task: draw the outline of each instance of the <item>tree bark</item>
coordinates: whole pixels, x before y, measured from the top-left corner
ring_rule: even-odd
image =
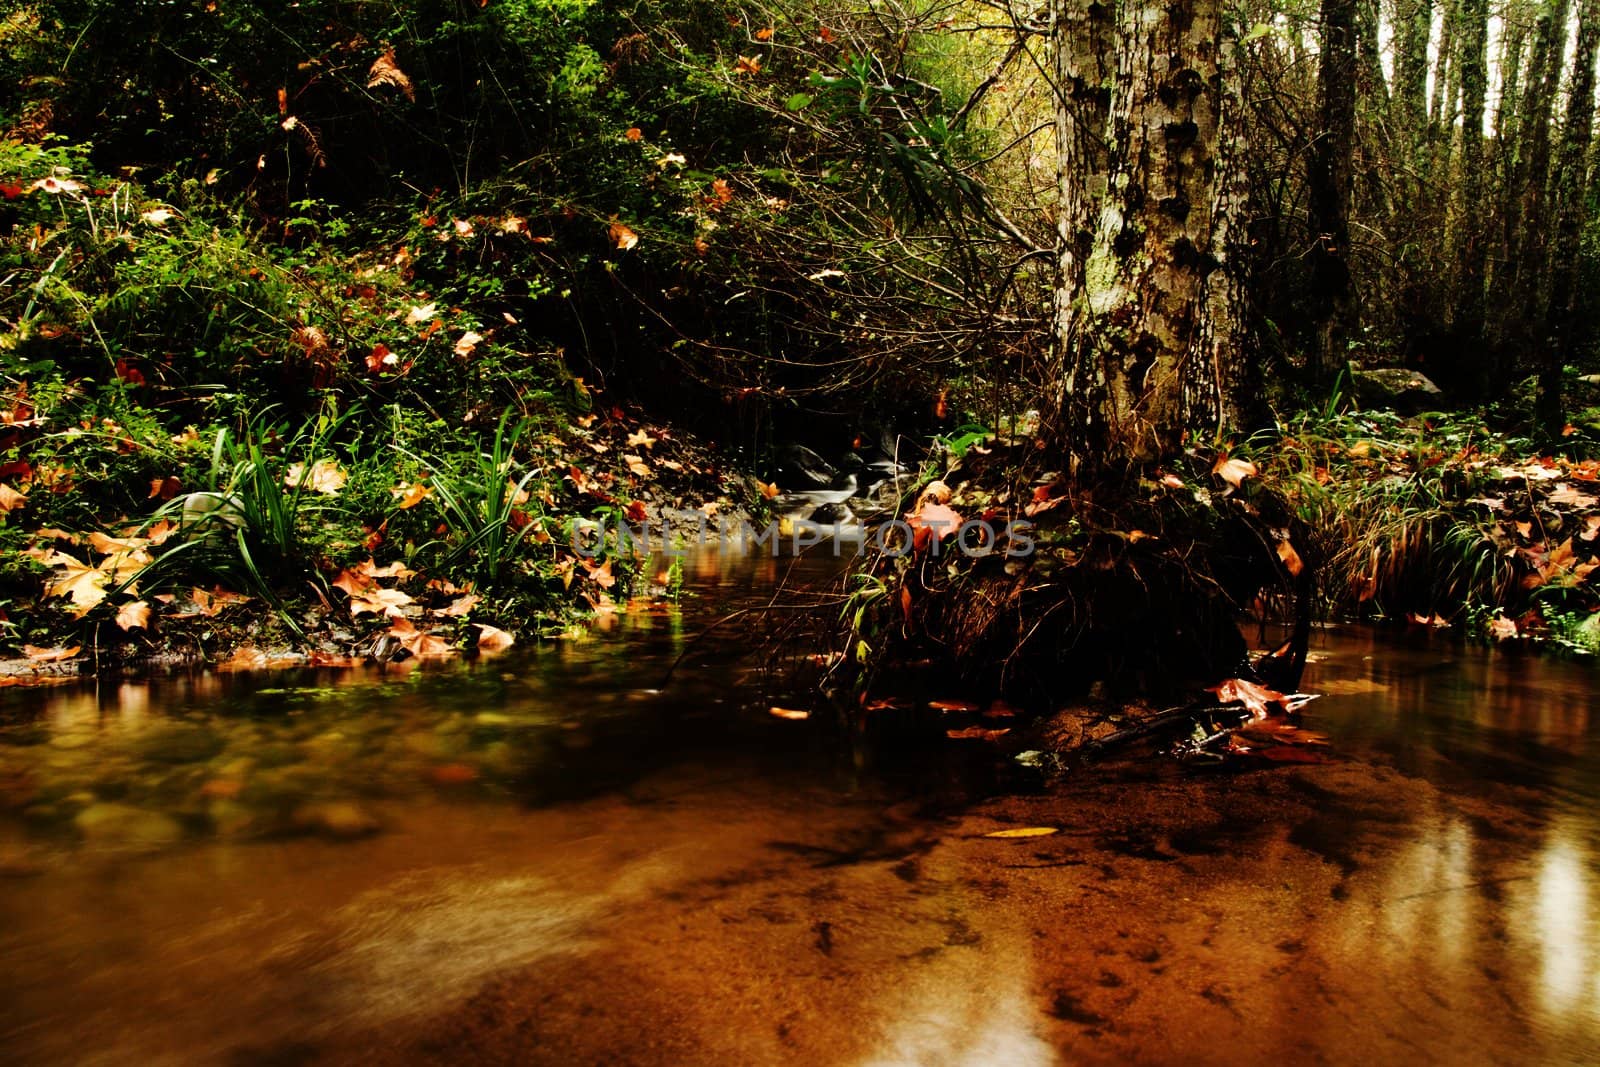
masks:
[[[1483,193],[1483,133],[1488,75],[1487,40],[1489,10],[1487,0],[1460,0],[1459,62],[1462,109],[1460,161],[1460,175],[1454,222],[1453,261],[1460,265],[1452,323],[1460,364],[1457,383],[1463,395],[1474,401],[1484,399],[1488,388],[1488,361],[1484,333],[1484,278],[1486,259]]]
[[[1110,467],[1167,456],[1180,447],[1186,430],[1212,432],[1237,418],[1252,356],[1239,249],[1243,242],[1243,146],[1233,53],[1237,38],[1222,16],[1220,0],[1128,0],[1118,12],[1114,45],[1116,61],[1108,128],[1108,181],[1082,276],[1063,269],[1057,303],[1057,342],[1065,369],[1066,444],[1077,470]],[[1073,106],[1069,94],[1058,94],[1059,106]],[[1071,315],[1062,315],[1062,301],[1072,303]]]
[[[1308,370],[1314,387],[1327,385],[1347,358],[1352,303],[1349,255],[1349,215],[1355,138],[1357,69],[1356,0],[1323,0],[1321,62],[1319,72],[1320,130],[1313,144],[1308,177],[1308,208],[1314,335]]]
[[[1600,0],[1581,0],[1575,49],[1555,187],[1556,225],[1550,288],[1550,340],[1541,353],[1536,414],[1542,428],[1553,436],[1560,431],[1563,419],[1562,370],[1577,352],[1580,328],[1575,291],[1588,186],[1587,163],[1595,105],[1595,63],[1600,44]]]

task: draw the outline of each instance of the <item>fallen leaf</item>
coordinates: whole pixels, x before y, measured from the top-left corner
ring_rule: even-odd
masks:
[[[481,597],[474,594],[468,594],[458,598],[450,603],[447,607],[439,611],[440,615],[448,617],[462,617],[469,613],[473,607],[481,601]]]
[[[975,726],[963,729],[947,730],[945,735],[950,739],[995,741],[1010,732],[1010,728],[990,729]]]
[[[389,636],[393,637],[409,652],[418,658],[437,658],[453,655],[455,650],[450,644],[430,631],[420,631],[405,617],[394,618],[391,626],[386,632]]]
[[[412,597],[400,590],[379,588],[367,588],[351,594],[349,608],[352,617],[368,612],[386,614],[397,612],[399,608],[414,602]]]
[[[625,138],[630,141],[635,142],[642,140],[643,136],[642,130],[637,127],[630,127],[624,133]]]
[[[79,609],[86,610],[101,602],[107,594],[106,584],[111,578],[110,574],[95,567],[90,566],[70,555],[56,551],[45,562],[60,568],[59,576],[46,584],[46,596],[68,596]]]
[[[603,589],[609,589],[614,586],[616,580],[612,572],[610,559],[596,566],[591,560],[583,560],[588,577]]]
[[[476,645],[480,652],[491,653],[497,653],[511,647],[515,642],[514,635],[502,629],[486,624],[479,624]]]
[[[1298,576],[1303,570],[1303,562],[1294,547],[1288,539],[1284,539],[1277,542],[1276,550],[1278,556],[1291,576]]]
[[[1037,826],[994,831],[981,835],[986,838],[1009,839],[1028,838],[1054,835],[1060,832],[1058,827]]]
[[[1220,477],[1231,486],[1238,487],[1245,478],[1255,476],[1258,472],[1256,466],[1251,462],[1246,460],[1225,458],[1220,457],[1212,472]]]
[[[437,309],[437,303],[430,303],[425,305],[412,307],[405,319],[406,324],[413,325],[433,319]]]
[[[145,549],[151,542],[147,539],[134,537],[124,538],[114,538],[97,531],[88,534],[88,542],[93,550],[102,554],[132,553]]]
[[[761,70],[761,64],[758,57],[738,56],[733,70],[738,74],[759,74]]]
[[[336,495],[344,486],[348,479],[347,473],[333,459],[322,459],[314,462],[308,470],[303,463],[295,463],[290,466],[284,476],[284,484],[292,488],[307,488],[325,495]]]
[[[927,707],[931,710],[950,713],[972,713],[981,710],[978,704],[962,700],[948,699],[950,700],[931,700],[927,702]]]
[[[811,717],[811,712],[807,710],[791,709],[772,705],[769,709],[769,714],[775,717],[793,721],[806,720]]]
[[[1548,495],[1547,500],[1551,503],[1568,505],[1580,508],[1593,508],[1600,504],[1600,498],[1590,494],[1581,493],[1569,485],[1563,482],[1558,484]]]
[[[72,658],[80,652],[81,646],[60,647],[47,649],[25,644],[22,648],[25,654],[30,661],[41,663],[58,662]]]
[[[26,505],[26,494],[15,489],[4,483],[0,483],[0,514],[7,514]]]
[[[474,331],[467,330],[458,340],[454,346],[454,353],[459,357],[465,358],[471,356],[479,343],[484,340],[483,336]]]
[[[150,605],[144,599],[124,604],[120,607],[115,618],[116,624],[125,631],[135,628],[148,628],[151,611]]]
[[[611,221],[609,228],[609,237],[614,246],[621,250],[630,250],[639,244],[639,237],[635,231],[619,221]]]
[[[771,39],[774,34],[774,28],[770,27],[766,27],[756,31],[754,35],[755,39],[761,41],[766,41]]]
[[[961,515],[946,505],[929,500],[907,518],[907,525],[914,531],[915,547],[920,550],[926,547],[930,540],[941,540],[956,535],[964,521]]]
[[[641,477],[648,477],[653,473],[651,469],[641,456],[632,454],[624,454],[622,458],[632,473]]]
[[[402,510],[413,508],[431,495],[432,491],[430,486],[420,483],[403,483],[391,489],[391,493],[396,499],[396,506]]]
[[[166,476],[168,477],[151,479],[150,490],[147,499],[156,499],[162,501],[171,500],[181,488],[181,481],[176,476]]]
[[[1514,620],[1503,617],[1496,617],[1489,622],[1489,633],[1497,640],[1507,640],[1518,636],[1518,628]]]
[[[658,439],[649,435],[646,430],[642,428],[629,434],[626,440],[627,447],[642,447],[651,451]]]
[[[1207,691],[1215,694],[1220,704],[1241,703],[1258,719],[1264,719],[1269,715],[1271,706],[1275,704],[1281,707],[1286,698],[1283,694],[1243,679],[1234,678],[1226,680],[1215,687],[1210,687]]]

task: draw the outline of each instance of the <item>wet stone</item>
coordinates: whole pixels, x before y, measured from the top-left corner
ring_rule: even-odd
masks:
[[[208,760],[219,754],[225,747],[224,739],[205,727],[176,725],[159,728],[142,737],[137,744],[138,751],[145,759],[171,763],[188,763]]]
[[[307,832],[320,833],[333,838],[350,839],[375,833],[381,828],[377,818],[355,803],[346,801],[333,801],[303,805],[294,812],[292,822],[295,828]]]
[[[115,803],[98,803],[82,809],[72,821],[86,843],[94,846],[117,848],[157,848],[174,844],[183,839],[183,828],[176,820],[164,814]]]

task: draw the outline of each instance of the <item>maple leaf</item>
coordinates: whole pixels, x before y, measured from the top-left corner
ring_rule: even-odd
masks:
[[[627,447],[642,447],[651,451],[658,439],[649,435],[643,428],[629,434],[626,440]]]
[[[115,538],[97,531],[88,534],[88,542],[93,550],[102,554],[131,553],[141,551],[152,543],[147,539],[135,537]]]
[[[471,356],[479,343],[483,340],[483,336],[474,331],[468,330],[457,340],[453,350],[458,357],[466,358]]]
[[[459,597],[438,613],[447,617],[462,617],[468,614],[477,603],[481,602],[481,597],[474,594],[468,594]]]
[[[171,500],[181,488],[181,481],[176,476],[166,476],[168,477],[151,479],[150,484],[150,490],[147,499],[155,499],[163,501]]]
[[[405,318],[405,324],[410,325],[415,325],[434,318],[437,311],[437,302],[419,306],[413,306]]]
[[[307,488],[325,495],[336,495],[348,481],[348,474],[332,459],[322,459],[314,462],[308,470],[303,463],[291,464],[284,477],[284,484],[292,488],[297,487]]]
[[[420,631],[407,619],[402,617],[394,619],[390,628],[385,633],[394,638],[411,654],[419,658],[435,658],[453,655],[456,650],[447,642],[430,631]]]
[[[1547,498],[1549,502],[1557,504],[1565,504],[1580,508],[1592,508],[1600,504],[1600,499],[1593,495],[1581,493],[1564,482],[1558,484]]]
[[[112,576],[101,569],[89,565],[68,554],[56,551],[44,561],[53,566],[61,568],[59,575],[46,585],[46,595],[70,597],[81,613],[101,602],[107,594],[106,584]]]
[[[768,41],[773,37],[775,30],[771,27],[765,27],[756,31],[754,35],[755,39],[761,41]]]
[[[121,605],[114,620],[120,628],[125,631],[135,628],[148,628],[151,612],[150,604],[142,599]]]
[[[385,344],[377,343],[373,348],[365,360],[369,372],[378,373],[381,369],[398,365],[399,359]]]
[[[616,580],[611,569],[611,561],[607,560],[603,564],[597,565],[585,559],[584,564],[588,577],[603,589],[611,589],[615,584]]]
[[[5,483],[0,483],[0,514],[8,514],[12,511],[26,505],[26,494],[14,489]]]
[[[1258,471],[1256,466],[1251,461],[1223,457],[1219,459],[1213,469],[1213,473],[1217,475],[1230,485],[1236,488],[1240,486],[1244,479],[1257,475]]]
[[[1514,620],[1503,617],[1496,617],[1490,621],[1489,630],[1492,637],[1501,641],[1518,637],[1518,628]]]
[[[926,547],[931,539],[940,541],[957,533],[964,521],[961,515],[944,504],[935,502],[930,499],[907,518],[907,524],[914,531],[915,547],[920,550]]]
[[[778,496],[780,492],[778,485],[775,483],[763,483],[758,479],[756,483],[761,495],[765,499],[772,499]]]
[[[631,522],[642,523],[648,520],[648,512],[645,505],[642,501],[635,500],[629,503],[625,511],[626,518]]]
[[[639,236],[631,228],[619,221],[613,220],[609,227],[609,237],[614,246],[621,250],[629,250],[635,247],[639,242]]]
[[[376,586],[376,580],[347,568],[340,571],[338,575],[331,584],[335,588],[342,590],[352,597],[362,594]]]
[[[479,624],[476,645],[479,651],[492,654],[503,651],[515,643],[514,635],[502,629],[485,624]]]
[[[377,565],[373,559],[356,565],[355,570],[362,575],[373,578],[381,578],[390,577],[404,579],[414,576],[415,572],[407,567],[400,560],[394,560],[389,564],[381,566]]]
[[[651,469],[641,456],[632,454],[624,454],[623,459],[632,473],[641,477],[649,477],[652,473]]]
[[[350,598],[349,609],[352,617],[365,613],[394,614],[403,606],[413,603],[413,598],[398,589],[368,588],[352,594]]]
[[[761,70],[761,65],[759,57],[738,56],[734,70],[736,74],[759,74]]]

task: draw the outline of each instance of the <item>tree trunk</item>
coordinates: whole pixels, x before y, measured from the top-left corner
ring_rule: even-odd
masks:
[[[1394,33],[1396,51],[1392,114],[1400,136],[1398,143],[1405,145],[1406,151],[1400,162],[1405,166],[1417,167],[1428,121],[1428,46],[1431,34],[1432,0],[1397,0]]]
[[[1180,447],[1186,429],[1211,433],[1237,418],[1252,356],[1238,250],[1244,239],[1241,221],[1246,189],[1232,28],[1224,24],[1220,0],[1128,0],[1119,10],[1115,39],[1115,72],[1109,118],[1109,179],[1079,291],[1058,297],[1058,343],[1066,369],[1066,438],[1076,469],[1116,466],[1170,454]],[[1076,305],[1064,331],[1059,307],[1063,298]],[[1063,270],[1061,288],[1078,284],[1075,275]],[[1060,94],[1059,106],[1073,107],[1071,96]]]
[[[1580,324],[1577,312],[1576,283],[1588,184],[1586,167],[1595,105],[1595,63],[1600,44],[1600,0],[1581,0],[1576,44],[1555,186],[1556,224],[1550,291],[1551,338],[1541,354],[1537,408],[1538,421],[1547,434],[1558,434],[1563,422],[1562,381],[1563,366],[1577,353]]]
[[[1349,261],[1349,207],[1353,176],[1357,73],[1356,0],[1323,0],[1321,61],[1319,73],[1320,132],[1313,144],[1308,177],[1308,219],[1314,327],[1314,340],[1308,368],[1313,386],[1326,386],[1346,360],[1351,329],[1351,275]]]
[[[1460,166],[1452,259],[1460,267],[1452,326],[1460,362],[1458,384],[1464,396],[1476,401],[1483,399],[1488,390],[1488,363],[1484,335],[1484,276],[1486,260],[1483,193],[1483,132],[1488,74],[1487,60],[1488,0],[1460,0],[1459,63],[1462,108]]]

